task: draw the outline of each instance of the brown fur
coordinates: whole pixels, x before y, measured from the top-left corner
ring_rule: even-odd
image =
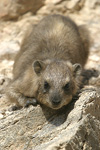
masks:
[[[31,101],[34,97],[40,103],[44,104],[52,108],[57,109],[61,108],[64,105],[68,104],[72,99],[73,95],[75,95],[78,90],[81,71],[81,65],[83,69],[88,57],[89,44],[87,35],[83,31],[83,27],[78,27],[70,18],[59,15],[52,15],[46,17],[42,20],[40,22],[35,28],[22,46],[21,50],[16,57],[13,72],[14,78],[7,92],[9,98],[12,102],[16,102],[18,106],[19,105],[24,106],[29,98]]]

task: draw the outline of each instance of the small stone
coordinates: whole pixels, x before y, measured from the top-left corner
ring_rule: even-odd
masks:
[[[4,115],[2,114],[0,114],[0,119],[4,118]]]

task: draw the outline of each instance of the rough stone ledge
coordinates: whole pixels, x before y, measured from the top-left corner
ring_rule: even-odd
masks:
[[[13,111],[4,111],[6,112],[1,111],[0,128],[0,150],[41,150],[59,150],[57,149],[65,150],[63,149],[72,150],[81,150],[79,149],[88,150],[99,150],[100,148],[100,96],[95,90],[91,89],[92,90],[87,90],[82,93],[80,97],[77,101],[74,101],[62,109],[57,111],[52,110],[43,106],[39,106],[35,107],[31,106],[28,108],[23,108],[17,111],[11,112]]]

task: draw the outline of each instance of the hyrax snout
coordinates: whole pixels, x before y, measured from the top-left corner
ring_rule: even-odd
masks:
[[[80,85],[80,79],[82,70],[87,60],[89,50],[88,33],[82,26],[78,27],[70,18],[59,15],[50,15],[41,20],[39,24],[34,28],[31,34],[27,38],[20,51],[17,55],[15,61],[14,65],[13,72],[14,77],[11,84],[8,89],[7,94],[10,100],[20,106],[25,106],[28,100],[29,101],[34,103],[35,98],[38,102],[54,109],[58,109],[67,104],[71,101],[73,96],[77,93]]]

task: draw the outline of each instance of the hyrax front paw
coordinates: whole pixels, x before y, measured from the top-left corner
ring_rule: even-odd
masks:
[[[9,111],[15,111],[21,109],[23,107],[29,107],[30,105],[37,106],[38,103],[36,99],[34,98],[24,98],[27,99],[24,105],[22,106],[17,104],[9,108]]]
[[[30,105],[37,106],[38,103],[36,99],[34,98],[27,98],[27,100],[25,106],[25,107],[29,107]]]
[[[21,109],[23,107],[15,105],[13,106],[12,106],[7,110],[10,111],[16,111]]]

